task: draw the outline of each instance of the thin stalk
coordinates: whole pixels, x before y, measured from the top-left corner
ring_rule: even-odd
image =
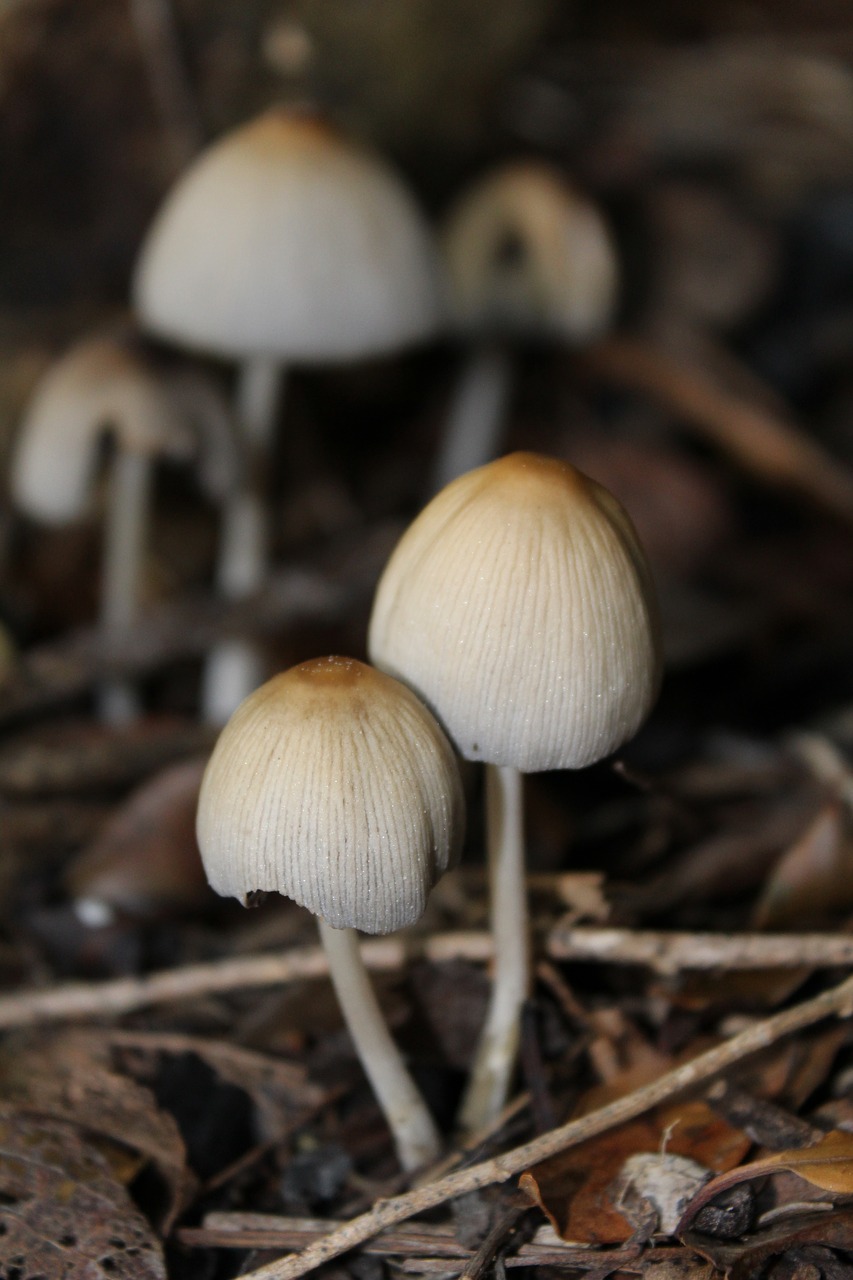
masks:
[[[282,398],[284,370],[280,362],[269,358],[258,358],[244,363],[240,372],[237,390],[237,419],[247,453],[246,479],[224,503],[216,586],[226,600],[239,600],[259,590],[267,576],[269,560],[269,521],[266,487],[274,426]],[[263,678],[262,658],[257,646],[248,641],[235,639],[219,643],[209,654],[203,678],[202,713],[206,723],[224,724],[242,700],[259,685]]]
[[[441,1149],[441,1139],[424,1101],[405,1066],[399,1051],[388,1030],[362,958],[356,932],[352,929],[336,929],[319,920],[320,935],[328,960],[331,977],[344,1018],[364,1069],[394,1137],[400,1163],[405,1170],[413,1170],[437,1158]]]
[[[503,432],[512,386],[512,361],[506,346],[483,342],[468,357],[455,388],[442,443],[433,474],[433,491],[436,492],[458,476],[493,459],[500,452]]]
[[[137,616],[142,562],[147,532],[153,466],[149,457],[119,447],[114,458],[109,484],[105,527],[100,620],[104,632],[128,630]],[[134,720],[140,713],[138,697],[131,684],[125,680],[112,679],[103,681],[98,698],[100,717],[109,724],[122,724]]]
[[[486,764],[486,833],[492,913],[492,932],[495,956],[492,993],[489,1008],[460,1112],[460,1126],[465,1135],[485,1129],[505,1106],[519,1047],[522,1008],[530,988],[529,929],[524,865],[523,778],[518,769]]]

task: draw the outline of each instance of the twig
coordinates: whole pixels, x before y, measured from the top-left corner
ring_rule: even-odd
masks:
[[[499,1217],[461,1273],[459,1280],[480,1280],[493,1266],[498,1254],[505,1251],[505,1247],[515,1233],[522,1215],[528,1214],[532,1206],[526,1201],[511,1203]]]
[[[608,1105],[572,1121],[513,1150],[396,1197],[378,1202],[370,1211],[350,1221],[297,1254],[277,1260],[245,1275],[253,1280],[294,1280],[385,1230],[460,1195],[504,1181],[539,1162],[631,1120],[676,1095],[704,1083],[747,1056],[768,1047],[784,1037],[831,1016],[853,1017],[853,977],[827,992],[755,1024],[729,1040]]]
[[[745,970],[780,968],[847,966],[853,963],[853,935],[809,933],[803,934],[735,934],[641,931],[602,927],[574,927],[569,923],[558,923],[549,935],[546,950],[551,959],[646,966],[662,975],[671,976],[683,970]]]
[[[156,1004],[244,989],[285,984],[328,976],[328,968],[322,948],[308,947],[285,952],[233,958],[104,982],[76,983],[0,997],[0,1029],[43,1023],[116,1015]],[[556,925],[545,948],[552,959],[602,963],[645,965],[666,976],[684,970],[731,970],[843,966],[853,964],[853,936],[828,934],[693,934]],[[366,966],[374,971],[393,972],[404,968],[416,956],[437,964],[461,959],[474,963],[488,963],[493,951],[487,932],[459,931],[424,937],[366,939],[362,945]]]
[[[181,1243],[199,1247],[224,1247],[265,1249],[296,1248],[342,1224],[318,1219],[303,1219],[255,1213],[213,1212],[206,1215],[202,1227],[179,1227],[176,1234]],[[417,1259],[416,1268],[425,1260],[429,1265],[424,1269],[448,1271],[454,1269],[448,1263],[473,1261],[475,1254],[456,1240],[453,1227],[448,1225],[404,1223],[396,1229],[365,1245],[364,1252],[379,1256]],[[637,1256],[635,1252],[622,1249],[606,1250],[563,1243],[547,1228],[541,1228],[534,1239],[521,1245],[505,1262],[507,1266],[540,1265],[579,1268],[597,1266],[610,1262],[615,1266]],[[650,1250],[645,1257],[670,1257],[675,1251],[671,1249]]]
[[[0,998],[0,1028],[114,1015],[159,1003],[249,988],[284,984],[328,976],[328,964],[322,947],[308,947],[281,953],[231,959],[161,971],[140,977],[123,978],[99,983],[75,983],[37,991],[23,992]],[[492,955],[490,936],[484,933],[452,933],[423,938],[406,939],[395,937],[372,939],[362,943],[366,966],[376,971],[397,971],[416,955],[437,963],[456,958],[485,963]]]
[[[152,95],[161,118],[176,170],[183,168],[202,145],[203,136],[199,111],[191,89],[179,47],[173,12],[169,0],[130,0],[130,14],[141,52]]]
[[[833,458],[794,425],[720,387],[694,369],[684,369],[663,351],[638,339],[612,338],[597,344],[579,357],[583,369],[656,397],[753,473],[805,495],[849,524],[853,521],[853,478],[840,461]]]

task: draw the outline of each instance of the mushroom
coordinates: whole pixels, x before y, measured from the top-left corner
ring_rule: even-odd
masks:
[[[253,458],[248,485],[234,498],[225,515],[219,571],[220,587],[228,598],[244,597],[260,585],[266,572],[268,533],[264,494],[273,427],[280,404],[285,363],[351,360],[397,350],[435,331],[440,317],[437,261],[426,226],[399,178],[377,158],[342,138],[335,130],[309,115],[276,108],[225,136],[200,155],[171,191],[142,248],[135,277],[136,306],[144,326],[164,339],[240,362],[236,412]],[[221,724],[261,678],[259,658],[252,646],[234,641],[213,651],[206,675],[205,716]]]
[[[478,182],[459,200],[446,221],[443,238],[453,318],[460,332],[474,337],[475,348],[462,371],[434,472],[434,489],[439,489],[463,472],[489,461],[499,450],[502,425],[511,388],[511,364],[507,350],[507,339],[557,339],[576,345],[593,340],[609,325],[616,304],[618,269],[614,246],[601,214],[591,202],[572,188],[559,173],[541,163],[526,161],[505,165]]]
[[[457,860],[462,837],[463,801],[457,765],[451,746],[431,714],[403,684],[354,659],[334,656],[305,662],[271,679],[242,703],[220,735],[202,782],[196,832],[208,879],[216,892],[244,901],[255,891],[275,891],[289,896],[316,915],[339,1002],[366,1073],[393,1132],[401,1164],[409,1170],[436,1156],[440,1145],[436,1128],[387,1030],[361,958],[356,931],[385,934],[419,919],[433,883]]]
[[[105,632],[125,630],[137,616],[141,566],[150,505],[153,464],[155,457],[187,458],[197,453],[204,483],[219,496],[233,480],[237,462],[226,413],[216,391],[195,372],[162,373],[133,338],[109,335],[82,340],[50,368],[37,387],[18,433],[11,468],[11,494],[21,510],[36,520],[58,525],[81,517],[89,502],[100,462],[100,446],[106,434],[115,439],[107,504],[101,599],[101,625]],[[123,723],[138,714],[137,696],[126,682],[106,681],[101,690],[101,713],[108,722]]]
[[[520,1012],[529,984],[523,850],[522,772],[583,767],[606,756],[635,732],[651,707],[659,683],[660,659],[653,587],[645,558],[627,514],[609,492],[565,462],[529,453],[514,453],[457,478],[428,504],[399,541],[380,580],[370,623],[368,651],[377,666],[407,683],[432,709],[463,758],[486,762],[487,838],[496,962],[492,1000],[462,1112],[463,1127],[474,1132],[489,1122],[504,1104],[516,1055]]]

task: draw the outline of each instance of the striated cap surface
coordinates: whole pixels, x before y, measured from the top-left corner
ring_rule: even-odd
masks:
[[[528,162],[506,165],[478,182],[458,203],[446,222],[443,240],[454,315],[461,328],[560,338],[573,342],[589,341],[599,335],[611,320],[617,302],[618,268],[615,248],[601,214],[591,202],[570,187],[559,174],[542,164]]]
[[[309,361],[349,359],[396,350],[435,331],[440,318],[437,254],[424,221],[398,176],[379,159],[348,142],[315,118],[275,108],[222,138],[200,156],[174,186],[149,231],[135,272],[135,302],[144,324],[154,332],[194,348],[230,357],[268,356]]]
[[[204,775],[198,808],[197,836],[208,878],[216,892],[244,900],[252,890],[273,890],[290,897],[336,928],[353,927],[372,933],[389,933],[420,918],[432,885],[458,859],[464,822],[461,785],[453,750],[432,715],[404,685],[373,668],[349,658],[331,657],[305,662],[270,680],[242,703],[221,734]]]
[[[655,597],[646,560],[628,517],[612,494],[566,463],[520,451],[458,477],[428,504],[400,540],[380,580],[370,624],[369,649],[372,661],[411,686],[435,712],[462,756],[527,771],[583,767],[607,755],[634,734],[654,702],[661,675]]]

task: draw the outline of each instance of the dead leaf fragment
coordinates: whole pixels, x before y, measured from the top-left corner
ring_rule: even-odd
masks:
[[[707,1169],[730,1169],[741,1161],[751,1144],[749,1138],[719,1119],[704,1102],[698,1101],[660,1108],[637,1121],[569,1150],[522,1173],[519,1187],[542,1209],[558,1233],[566,1240],[594,1244],[622,1242],[631,1235],[634,1222],[611,1192],[629,1159],[639,1154],[652,1155],[662,1152],[687,1158]]]
[[[620,1212],[636,1226],[640,1226],[647,1217],[650,1208],[656,1216],[655,1232],[673,1236],[687,1206],[697,1192],[712,1176],[711,1171],[693,1159],[666,1152],[641,1152],[627,1158],[611,1189],[611,1197]]]
[[[833,801],[822,808],[797,840],[783,852],[764,885],[753,915],[753,925],[757,929],[805,928],[808,923],[850,908],[853,904],[853,845],[846,830],[842,805]]]
[[[106,823],[95,840],[70,863],[65,879],[68,890],[78,904],[91,904],[108,914],[118,910],[134,917],[146,917],[181,908],[198,908],[213,901],[195,839],[195,815],[199,789],[206,760],[192,759],[164,768],[135,790]]]
[[[826,1191],[848,1195],[853,1194],[853,1134],[840,1130],[833,1130],[812,1146],[779,1152],[723,1173],[706,1184],[695,1196],[678,1227],[679,1235],[687,1230],[699,1211],[723,1191],[739,1183],[783,1171],[796,1173],[812,1185]]]
[[[160,1246],[153,1232],[120,1183],[113,1176],[107,1161],[71,1124],[10,1114],[0,1118],[0,1259],[6,1275],[39,1276],[46,1280],[165,1280],[166,1271]]]
[[[169,1192],[169,1205],[162,1226],[167,1230],[188,1199],[194,1181],[187,1167],[185,1147],[174,1118],[158,1106],[153,1093],[142,1085],[112,1069],[106,1047],[87,1033],[72,1032],[30,1042],[24,1039],[9,1041],[0,1061],[0,1094],[6,1114],[36,1115],[76,1126],[82,1134],[103,1136],[149,1159],[165,1182]]]

